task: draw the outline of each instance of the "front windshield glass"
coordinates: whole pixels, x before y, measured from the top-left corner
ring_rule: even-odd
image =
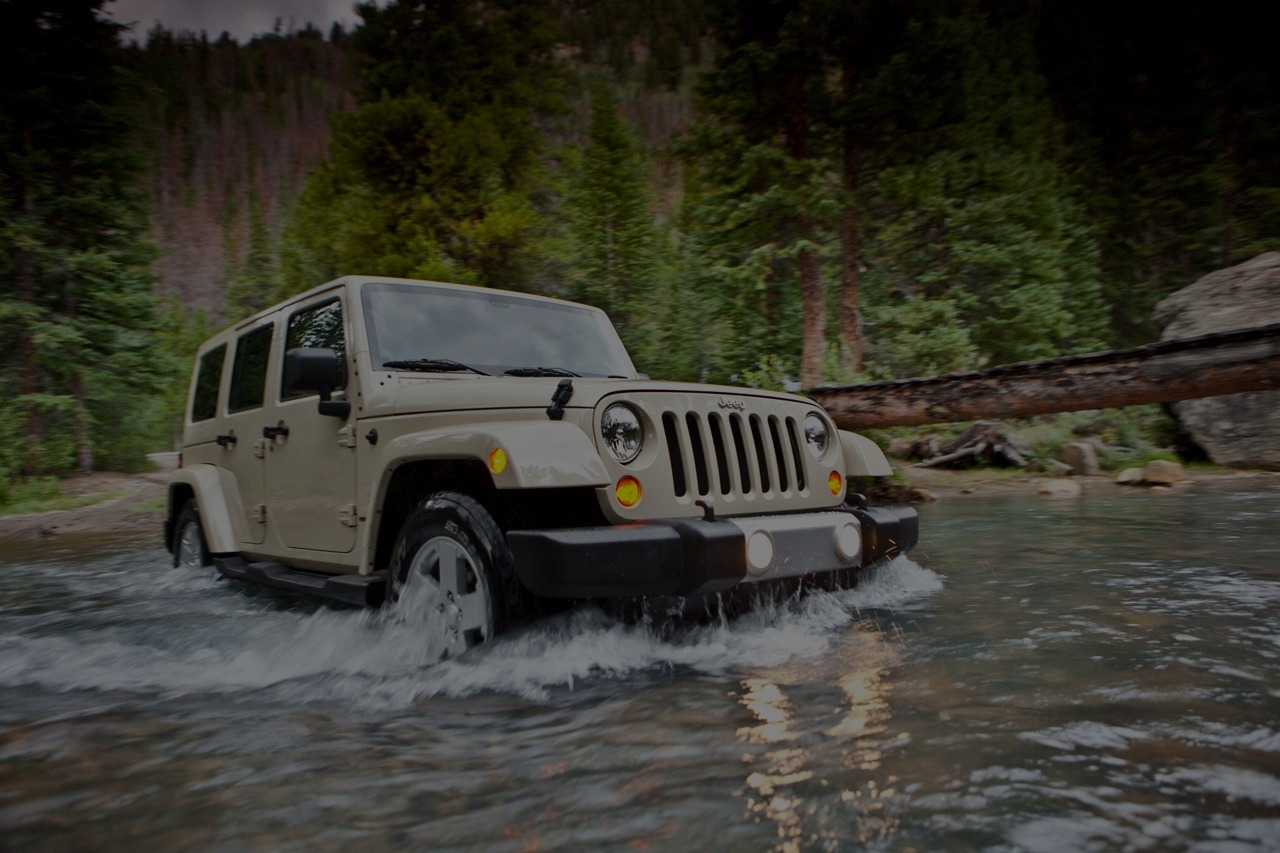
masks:
[[[373,364],[378,369],[387,363],[426,360],[450,360],[498,376],[509,370],[536,368],[560,369],[584,376],[635,378],[634,368],[616,333],[603,314],[573,304],[527,298],[503,292],[388,283],[366,285],[361,292]]]

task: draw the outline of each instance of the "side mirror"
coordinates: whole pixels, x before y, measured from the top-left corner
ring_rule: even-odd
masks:
[[[336,417],[344,421],[349,417],[351,406],[349,401],[331,401],[331,394],[340,383],[342,365],[336,352],[329,348],[294,348],[286,351],[284,365],[284,385],[287,392],[316,393],[320,395],[318,410],[321,415]]]

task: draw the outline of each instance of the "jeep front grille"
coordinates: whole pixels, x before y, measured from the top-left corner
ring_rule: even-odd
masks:
[[[692,411],[682,414],[669,411],[663,413],[662,421],[670,462],[675,496],[681,498],[691,493],[699,497],[761,494],[784,495],[805,490],[805,462],[802,452],[801,429],[795,418],[775,415],[702,413]]]

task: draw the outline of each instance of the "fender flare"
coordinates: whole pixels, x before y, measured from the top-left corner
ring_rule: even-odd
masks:
[[[168,517],[174,520],[181,507],[174,505],[177,486],[184,485],[190,487],[199,508],[200,518],[209,552],[215,554],[237,552],[239,539],[230,509],[239,510],[239,495],[233,476],[224,469],[209,464],[199,464],[177,470],[171,474],[168,483]],[[232,501],[236,507],[228,506]]]
[[[607,486],[610,481],[596,448],[586,434],[574,424],[562,422],[540,423],[492,423],[445,430],[433,430],[408,434],[391,440],[385,452],[384,481],[379,484],[379,494],[387,486],[391,470],[406,462],[436,459],[472,459],[484,465],[497,489],[559,488],[580,486],[595,487]],[[491,456],[496,450],[502,450],[503,460],[500,465],[490,464]]]
[[[369,495],[366,516],[375,532],[380,524],[384,501],[397,470],[406,465],[426,461],[468,460],[476,462],[488,473],[495,488],[505,490],[540,488],[600,487],[608,485],[610,481],[593,443],[581,429],[571,423],[547,422],[543,423],[480,423],[461,428],[437,429],[410,433],[393,438],[379,449],[381,476]],[[361,573],[372,572],[380,536],[375,533],[366,537]],[[504,464],[498,467],[489,462],[495,450],[503,450]]]
[[[862,435],[840,429],[839,434],[847,477],[890,476],[893,472],[884,453],[876,443]]]

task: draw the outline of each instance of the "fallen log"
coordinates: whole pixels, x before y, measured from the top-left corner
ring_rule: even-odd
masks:
[[[900,426],[1007,418],[1168,402],[1229,394],[1280,389],[1280,325],[1275,324],[1156,343],[1134,348],[1010,364],[975,372],[847,386],[826,386],[809,390],[809,395],[826,409],[841,428]]]

